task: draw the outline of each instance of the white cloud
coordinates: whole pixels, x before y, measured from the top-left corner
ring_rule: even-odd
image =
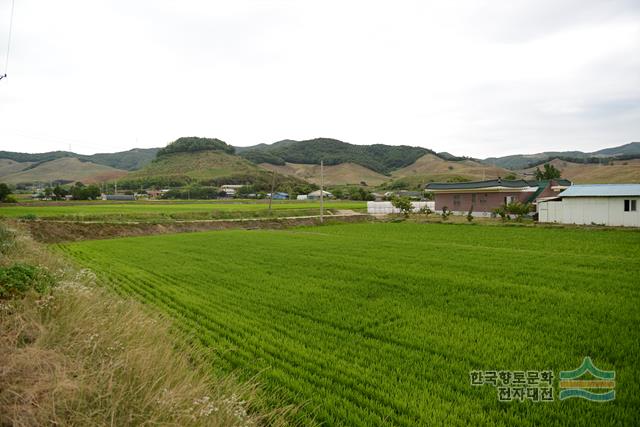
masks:
[[[44,2],[20,0],[16,5],[9,78],[0,82],[0,150],[39,151],[71,148],[79,152],[111,151],[162,145],[182,135],[214,136],[236,145],[247,145],[287,138],[333,137],[355,143],[413,144],[464,155],[485,156],[558,149],[595,149],[640,139],[640,7],[634,1],[540,0],[430,2],[237,0],[219,1],[74,1]],[[0,50],[8,27],[1,23],[9,4],[6,0],[0,4]]]

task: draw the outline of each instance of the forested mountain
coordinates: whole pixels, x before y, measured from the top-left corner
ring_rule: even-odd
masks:
[[[414,163],[417,159],[428,153],[434,153],[433,151],[422,147],[394,146],[380,144],[368,145],[356,145],[329,138],[319,138],[311,140],[296,141],[265,146],[261,146],[240,152],[241,156],[255,163],[267,163],[284,166],[285,162],[303,164],[319,164],[322,159],[326,165],[335,165],[343,163],[354,163],[365,167],[379,173],[388,174],[392,171]]]
[[[64,158],[76,158],[83,161],[125,170],[135,170],[144,166],[155,158],[158,148],[153,148],[143,149],[135,148],[127,151],[112,153],[99,153],[91,155],[84,155],[66,151],[55,151],[36,154],[5,151],[0,151],[0,159],[7,159],[22,163],[36,163],[49,161]]]
[[[492,157],[484,159],[483,162],[510,169],[523,169],[538,165],[556,158],[577,163],[598,163],[607,158],[623,160],[636,158],[640,157],[640,142],[634,142],[593,152],[571,151],[563,151],[545,152],[533,154],[522,154],[499,157]]]

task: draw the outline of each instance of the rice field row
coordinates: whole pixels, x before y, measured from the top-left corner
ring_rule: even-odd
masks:
[[[246,378],[256,375],[272,405],[302,404],[296,420],[305,424],[316,422],[326,425],[510,425],[633,424],[640,414],[640,233],[632,231],[394,223],[370,223],[278,230],[238,230],[93,241],[61,245],[61,249],[78,262],[94,270],[102,280],[118,292],[139,299],[171,316],[178,327],[210,350],[212,369],[223,372],[240,370]],[[616,371],[616,400],[602,404],[573,399],[548,403],[524,402],[498,402],[495,387],[472,387],[468,378],[471,370],[552,370],[557,373],[577,368],[585,356],[590,356],[598,368]]]
[[[192,219],[223,218],[235,215],[254,216],[266,215],[268,211],[268,203],[263,201],[245,202],[214,202],[184,203],[147,202],[143,203],[136,202],[122,203],[102,203],[98,202],[81,204],[70,203],[67,205],[59,204],[28,206],[30,205],[10,206],[0,206],[0,217],[22,217],[33,216],[37,218],[85,220],[116,219],[124,219],[137,220],[165,218],[170,219]],[[296,216],[302,212],[310,213],[314,210],[319,210],[315,214],[319,213],[320,203],[315,201],[273,201],[272,210]],[[324,205],[326,209],[345,209],[366,210],[366,202],[340,201],[326,201]]]

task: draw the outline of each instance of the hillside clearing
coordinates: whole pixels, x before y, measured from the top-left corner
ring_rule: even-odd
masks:
[[[83,242],[58,246],[61,250],[98,274],[99,279],[123,295],[132,295],[170,315],[184,332],[209,350],[212,367],[226,372],[241,368],[247,378],[257,374],[272,404],[305,404],[296,419],[305,423],[313,419],[331,425],[503,425],[632,424],[640,415],[640,341],[638,336],[640,295],[637,272],[640,268],[640,233],[633,231],[388,223],[343,225],[286,230],[224,231]],[[572,400],[545,404],[529,402],[498,403],[495,388],[469,386],[470,370],[563,370],[576,368],[587,355],[601,368],[616,371],[617,400],[604,404]]]
[[[574,163],[557,159],[548,162],[553,165],[562,172],[562,177],[570,180],[577,184],[592,183],[636,183],[640,182],[640,159],[622,160],[612,161],[610,165]],[[523,171],[533,173],[536,168],[534,167]]]
[[[69,182],[80,181],[84,183],[90,183],[116,179],[126,175],[129,172],[108,166],[98,164],[86,161],[82,161],[77,158],[66,157],[39,163],[27,163],[24,168],[9,173],[0,177],[0,181],[11,184],[24,183],[48,183],[58,180],[63,180]],[[17,169],[16,164],[11,167]]]
[[[360,185],[363,181],[369,186],[377,186],[389,180],[390,178],[365,167],[354,163],[343,163],[336,165],[328,165],[324,166],[324,181],[325,185]],[[287,163],[283,166],[266,163],[261,163],[260,166],[268,170],[274,170],[281,174],[292,176],[311,182],[315,184],[320,184],[321,176],[320,165],[310,164],[305,164]]]

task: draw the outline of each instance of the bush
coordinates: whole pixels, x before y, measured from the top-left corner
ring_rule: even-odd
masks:
[[[452,213],[448,208],[449,207],[444,206],[442,210],[441,216],[443,221],[447,221],[449,217]]]
[[[433,213],[427,206],[423,206],[425,207],[420,208],[418,212],[420,214],[422,214],[428,217],[431,213]]]
[[[6,200],[12,192],[8,185],[4,183],[0,183],[0,201],[5,202]]]
[[[492,216],[497,217],[495,216],[500,216],[500,217],[504,222],[507,218],[508,220],[508,215],[507,211],[506,206],[500,206],[502,207],[495,208],[492,213]]]
[[[15,234],[10,230],[0,223],[0,254],[7,254],[10,250],[10,249],[14,247],[15,243]]]
[[[468,222],[472,222],[473,220],[473,214],[472,216],[473,210],[473,205],[471,205],[468,212],[466,216],[466,218]]]
[[[18,201],[13,195],[9,195],[5,197],[4,200],[1,201],[4,203],[18,203]]]
[[[53,280],[46,270],[26,264],[14,264],[12,267],[0,268],[0,300],[23,295],[32,289],[40,293],[44,293],[51,287]]]
[[[407,197],[394,197],[391,202],[394,207],[400,210],[402,214],[406,217],[408,217],[412,211],[412,205],[410,199]]]

